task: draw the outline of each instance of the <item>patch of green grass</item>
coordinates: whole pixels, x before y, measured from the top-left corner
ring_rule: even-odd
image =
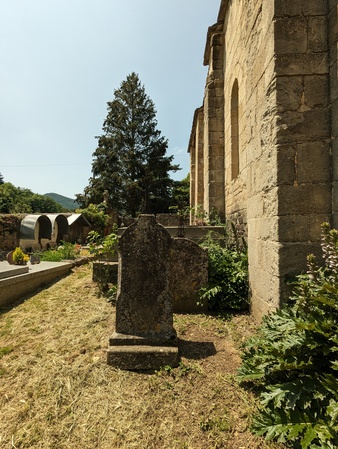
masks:
[[[200,423],[200,427],[202,431],[206,432],[215,431],[226,432],[230,430],[231,426],[226,416],[223,416],[219,417],[209,418],[203,419]]]
[[[12,320],[8,319],[0,326],[0,336],[2,337],[10,334],[11,330],[12,322]]]
[[[4,357],[3,356],[8,354],[14,350],[13,348],[9,346],[4,346],[6,347],[0,347],[0,358]]]
[[[77,279],[82,279],[88,276],[88,275],[87,271],[79,271],[75,274],[77,275]]]

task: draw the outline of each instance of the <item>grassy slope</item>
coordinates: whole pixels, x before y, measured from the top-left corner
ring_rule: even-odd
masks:
[[[163,369],[156,373],[140,373],[117,370],[107,365],[105,352],[109,336],[114,326],[114,308],[102,298],[98,298],[95,285],[91,280],[90,266],[75,268],[72,274],[10,309],[2,312],[0,318],[0,448],[109,449],[156,449],[207,449],[211,448],[262,449],[282,447],[267,443],[248,432],[250,415],[254,406],[253,397],[237,385],[234,376],[239,363],[238,345],[253,330],[253,324],[248,316],[238,316],[229,321],[205,315],[175,315],[175,327],[180,338],[181,365],[174,369]],[[216,353],[211,350],[215,345]]]
[[[50,197],[58,203],[67,210],[74,210],[78,208],[79,208],[79,204],[75,202],[72,198],[70,198],[54,193],[47,193],[43,195],[49,197]]]

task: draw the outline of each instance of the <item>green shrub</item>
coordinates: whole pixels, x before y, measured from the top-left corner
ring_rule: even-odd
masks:
[[[73,260],[77,258],[79,254],[80,250],[80,246],[79,245],[66,242],[61,242],[61,245],[54,249],[50,249],[43,252],[40,255],[42,261],[48,261],[59,262],[65,260]]]
[[[89,245],[90,253],[94,255],[96,259],[105,260],[110,260],[115,255],[117,242],[118,240],[117,229],[113,230],[117,232],[113,232],[107,236],[103,237],[96,231],[90,231],[87,237],[87,241]]]
[[[316,265],[314,255],[308,256],[308,272],[304,275],[299,275],[295,284],[291,304],[265,317],[257,335],[253,337],[246,343],[239,373],[240,382],[251,383],[260,391],[260,410],[253,422],[253,431],[268,438],[287,443],[296,448],[331,449],[338,447],[338,325],[338,234],[336,230],[330,230],[328,224],[324,224],[322,248],[325,266],[321,268]]]
[[[95,277],[98,287],[99,295],[105,296],[109,302],[114,303],[116,298],[117,286],[113,282],[111,268],[109,264],[115,254],[118,238],[117,231],[117,227],[115,227],[115,232],[103,237],[96,231],[91,231],[88,235],[87,240],[89,244],[90,253],[94,255],[95,259],[105,262],[95,268]]]
[[[109,220],[109,216],[105,213],[104,204],[99,205],[89,204],[87,208],[77,210],[77,212],[82,214],[89,222],[94,230],[102,236]]]
[[[21,248],[19,247],[18,247],[14,250],[13,255],[13,260],[14,264],[19,265],[26,265],[29,260],[29,256],[23,252]]]
[[[200,297],[201,302],[208,300],[210,310],[218,312],[226,311],[231,309],[236,310],[243,310],[248,308],[249,304],[248,258],[245,244],[240,244],[233,226],[232,237],[227,239],[224,246],[216,239],[215,241],[210,234],[205,241],[203,241],[201,245],[208,248],[208,260],[209,264],[208,273],[208,286],[200,291]]]

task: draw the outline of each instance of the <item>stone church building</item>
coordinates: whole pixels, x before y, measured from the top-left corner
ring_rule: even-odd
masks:
[[[203,63],[208,67],[203,105],[195,111],[189,146],[191,162],[191,206],[201,205],[207,213],[216,208],[220,215],[246,230],[248,244],[250,283],[252,298],[252,312],[258,318],[273,308],[278,307],[287,296],[289,289],[287,282],[289,277],[305,269],[307,253],[320,254],[321,223],[327,221],[338,228],[338,148],[337,13],[338,9],[337,0],[221,0],[217,22],[208,29]]]

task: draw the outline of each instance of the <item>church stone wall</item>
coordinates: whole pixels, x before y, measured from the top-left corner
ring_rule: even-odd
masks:
[[[266,303],[277,306],[279,298],[278,267],[273,258],[278,238],[277,229],[277,170],[275,148],[276,130],[274,124],[276,109],[276,91],[272,88],[275,75],[274,69],[273,20],[273,9],[270,1],[262,0],[233,1],[228,7],[224,21],[226,63],[224,73],[225,97],[224,108],[225,134],[225,191],[226,217],[234,222],[239,227],[245,226],[247,230],[253,313],[262,314]],[[234,136],[232,121],[234,112],[231,107],[234,83],[238,83],[238,175],[234,177],[233,170],[233,142]]]
[[[221,0],[217,24],[209,27],[204,60],[209,67],[202,110],[204,115],[204,132],[198,131],[200,124],[194,121],[189,147],[192,163],[196,161],[196,151],[192,152],[192,143],[203,145],[203,186],[193,185],[195,205],[203,192],[203,207],[207,211],[214,207],[247,232],[249,257],[249,272],[253,314],[258,318],[283,302],[289,293],[287,283],[289,277],[301,272],[306,266],[306,255],[311,252],[318,253],[320,248],[320,225],[325,220],[338,224],[338,151],[337,140],[338,118],[337,49],[337,0]]]
[[[282,298],[287,296],[288,288],[285,283],[285,278],[306,268],[306,255],[310,253],[320,254],[321,222],[331,221],[332,213],[331,141],[330,71],[329,66],[328,27],[329,2],[325,0],[310,0],[306,2],[288,2],[275,0],[275,30],[276,76],[275,89],[277,93],[277,110],[276,121],[277,137],[276,144],[278,183],[278,247],[276,253],[279,264],[280,288]]]
[[[333,182],[333,226],[338,229],[338,18],[338,7],[337,0],[330,0],[329,5],[328,36],[329,56],[330,54],[329,63],[330,87],[331,124],[332,152]]]

